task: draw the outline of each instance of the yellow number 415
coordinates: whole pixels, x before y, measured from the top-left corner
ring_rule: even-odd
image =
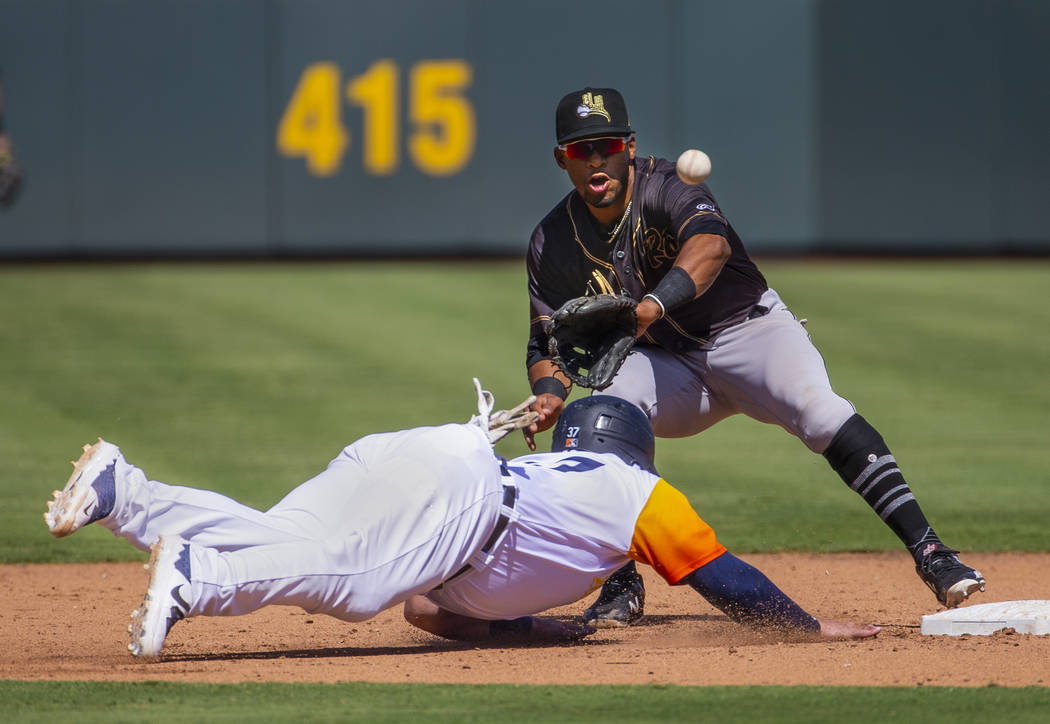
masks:
[[[409,118],[414,128],[407,145],[410,157],[419,170],[432,176],[447,176],[460,171],[473,155],[476,136],[476,122],[473,107],[463,93],[472,83],[472,67],[462,60],[419,61],[409,70]],[[350,145],[350,133],[342,122],[341,75],[338,65],[318,61],[304,70],[278,125],[277,149],[285,157],[304,157],[310,174],[329,178],[337,172]],[[393,60],[383,59],[375,62],[365,73],[350,80],[346,86],[347,99],[363,110],[362,160],[365,171],[374,175],[391,175],[399,165],[399,68]]]

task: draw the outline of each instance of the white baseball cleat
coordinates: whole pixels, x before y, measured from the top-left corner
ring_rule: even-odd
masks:
[[[99,438],[94,445],[83,445],[83,453],[77,461],[72,463],[74,470],[63,490],[53,492],[53,499],[47,502],[47,509],[43,516],[51,534],[56,537],[68,536],[85,525],[107,516],[112,510],[115,498],[115,463],[121,455],[118,447]]]
[[[148,588],[142,603],[131,615],[132,621],[128,628],[132,638],[127,648],[136,657],[158,657],[168,633],[174,624],[186,616],[190,606],[186,599],[189,594],[190,567],[188,542],[177,536],[162,536],[150,547],[150,558],[145,567],[149,572]]]

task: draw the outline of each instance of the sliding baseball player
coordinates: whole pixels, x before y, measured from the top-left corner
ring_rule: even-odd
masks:
[[[733,619],[749,625],[826,638],[862,638],[876,635],[878,627],[813,618],[755,569],[731,555],[675,488],[660,478],[653,468],[654,437],[643,412],[617,398],[588,398],[566,408],[553,452],[503,460],[493,453],[492,444],[501,437],[536,420],[525,404],[492,414],[492,397],[476,382],[479,412],[468,422],[369,435],[346,447],[322,472],[298,486],[267,512],[250,508],[217,493],[153,481],[112,443],[101,440],[86,448],[64,490],[56,491],[43,516],[52,534],[62,537],[95,522],[150,554],[148,590],[130,625],[132,655],[159,656],[170,628],[185,616],[246,614],[268,605],[293,605],[348,621],[362,621],[402,602],[408,622],[450,639],[492,637],[519,640],[573,640],[595,631],[589,626],[531,615],[585,597],[629,559],[650,565],[670,583],[687,583]]]

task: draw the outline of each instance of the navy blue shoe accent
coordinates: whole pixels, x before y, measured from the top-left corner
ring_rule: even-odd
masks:
[[[111,514],[115,504],[115,461],[102,471],[92,483],[92,487],[95,492],[97,500],[95,509],[89,513],[88,524],[106,517]]]
[[[172,588],[170,594],[176,605],[171,606],[169,615],[167,619],[167,632],[178,621],[185,618],[190,606],[181,595],[180,590],[183,584],[179,584]],[[190,580],[190,568],[189,545],[185,544],[182,548],[177,559],[174,564],[174,568],[186,579],[187,585]]]
[[[185,617],[190,605],[185,600],[180,593],[181,584],[172,588],[170,593],[176,604],[170,607],[170,611],[166,623],[166,632],[169,632],[174,624]]]
[[[174,565],[175,569],[188,581],[191,581],[190,569],[189,545],[185,544],[182,548]]]

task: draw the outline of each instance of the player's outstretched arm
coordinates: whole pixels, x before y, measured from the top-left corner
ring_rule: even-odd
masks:
[[[876,635],[881,629],[876,626],[857,624],[829,619],[819,620],[809,614],[778,588],[759,570],[727,552],[692,572],[683,579],[709,602],[737,622],[751,627],[784,632],[790,636],[807,635],[824,639],[850,639],[865,638]]]
[[[536,446],[534,436],[554,426],[564,406],[564,401],[572,387],[572,383],[568,381],[552,361],[546,359],[535,362],[528,370],[529,385],[536,397],[530,408],[539,414],[538,421],[522,429],[529,450],[536,451]],[[557,391],[556,383],[562,385],[563,393],[559,394],[543,391],[549,386]],[[541,379],[540,387],[536,386]]]
[[[528,616],[506,621],[492,621],[473,618],[448,611],[422,596],[415,596],[405,601],[404,614],[406,621],[420,629],[444,638],[459,640],[494,640],[509,642],[546,642],[550,643],[575,641],[595,632],[595,628],[576,623]]]
[[[668,312],[692,301],[708,290],[715,281],[731,254],[731,248],[727,239],[721,235],[704,233],[693,235],[684,241],[672,267],[656,286],[648,290],[636,308],[638,323],[637,333],[639,338],[652,323],[661,318]]]

